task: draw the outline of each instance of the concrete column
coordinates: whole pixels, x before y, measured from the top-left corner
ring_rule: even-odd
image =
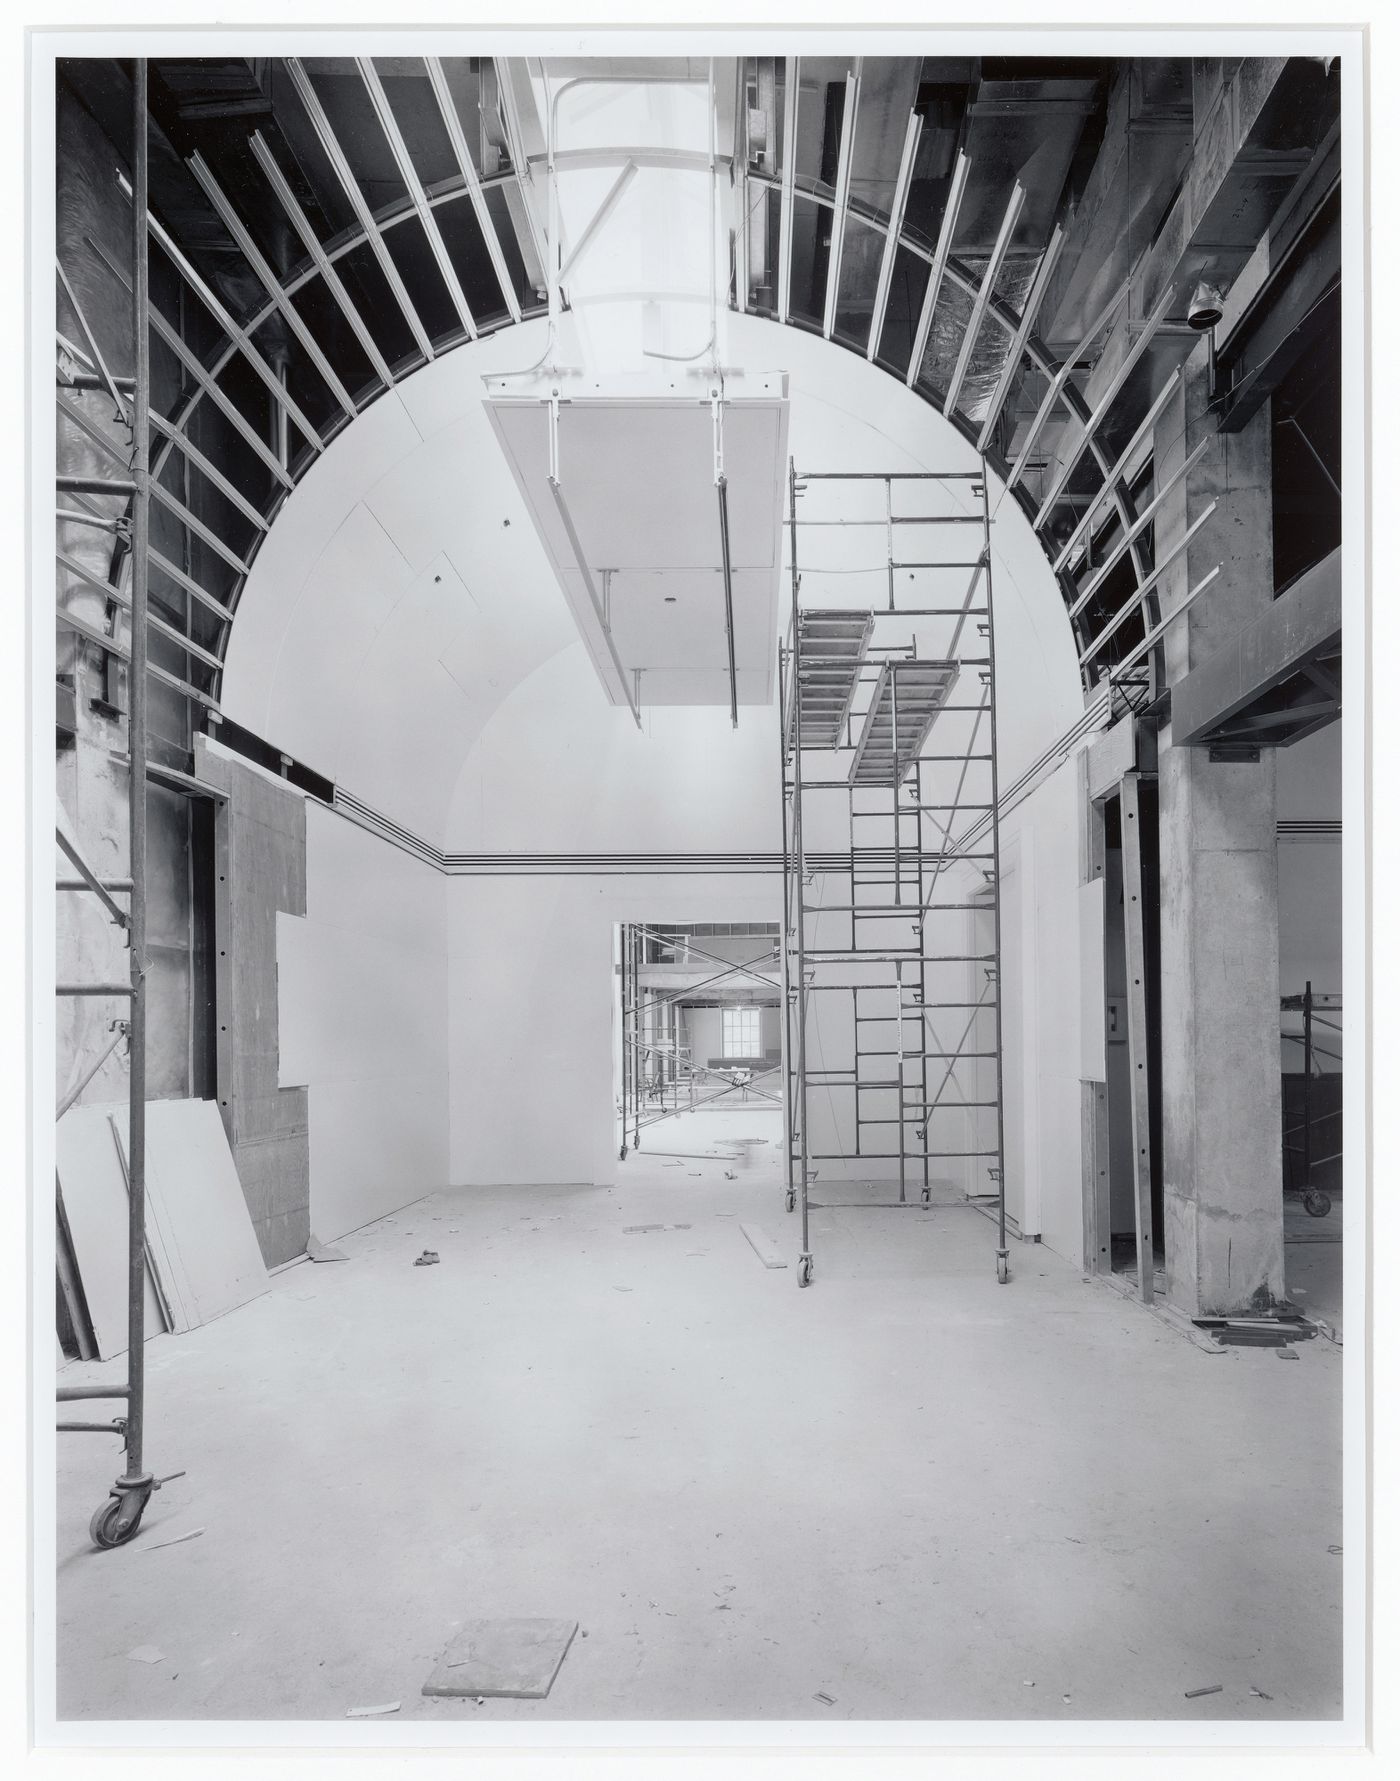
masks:
[[[1159,771],[1161,875],[1161,1033],[1165,1249],[1168,1300],[1188,1316],[1264,1308],[1283,1296],[1276,801],[1273,751],[1263,747],[1259,763],[1211,762],[1207,749],[1171,746],[1170,728],[1162,732]],[[1156,523],[1159,559],[1214,498],[1218,507],[1161,586],[1165,614],[1218,562],[1221,575],[1167,636],[1167,678],[1174,683],[1273,602],[1269,418],[1267,407],[1243,433],[1217,438]],[[1168,475],[1213,426],[1208,415],[1207,349],[1204,340],[1189,362],[1181,393],[1158,422],[1155,445],[1159,475]]]

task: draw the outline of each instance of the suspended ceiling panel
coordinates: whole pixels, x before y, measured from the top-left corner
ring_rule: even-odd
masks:
[[[574,379],[524,386],[520,378],[487,378],[487,412],[607,695],[616,705],[729,705],[730,689],[720,507],[710,380],[680,377],[655,381],[618,380],[613,386]],[[739,704],[768,704],[772,695],[787,460],[788,403],[785,374],[726,379],[722,413],[722,458],[726,487],[737,699]],[[558,490],[550,486],[550,390],[561,387],[558,428]]]

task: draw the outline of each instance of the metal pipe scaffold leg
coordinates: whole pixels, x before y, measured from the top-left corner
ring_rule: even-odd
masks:
[[[981,484],[983,516],[985,573],[987,580],[986,605],[988,700],[990,722],[991,822],[991,845],[993,880],[994,960],[996,1083],[998,1240],[997,1257],[997,1280],[1004,1285],[1009,1279],[1009,1253],[1006,1230],[1006,1194],[1003,1084],[1002,955],[998,761],[997,756],[997,720],[995,690],[995,652],[989,492],[985,475]]]
[[[788,684],[786,650],[779,643],[777,663],[779,720],[780,788],[782,831],[783,908],[783,931],[780,949],[783,1022],[781,1035],[785,1093],[783,1109],[784,1133],[785,1207],[789,1213],[795,1210],[796,1192],[793,1164],[794,1131],[791,980],[789,966],[788,934],[792,896],[792,876],[789,863],[789,834],[787,788],[787,751],[786,747]]]
[[[798,622],[799,590],[796,507],[797,489],[795,466],[790,459],[789,476],[793,629],[792,635],[794,812],[793,817],[793,844],[798,901],[796,921],[797,955],[797,1095],[799,1184],[801,1212],[801,1251],[797,1273],[798,1287],[808,1287],[814,1274],[809,1225],[808,1116],[806,1056],[807,1000],[804,919],[802,907],[805,872],[802,825],[802,711],[800,626]]]
[[[118,1545],[133,1537],[156,1482],[143,1466],[145,1377],[144,1368],[144,1301],[146,1258],[146,901],[147,615],[149,539],[149,308],[147,62],[137,57],[133,74],[132,227],[132,306],[134,371],[131,538],[131,628],[128,695],[130,871],[132,885],[129,922],[131,995],[129,1076],[127,1413],[124,1420],[125,1468],[89,1526],[94,1542],[104,1548]]]

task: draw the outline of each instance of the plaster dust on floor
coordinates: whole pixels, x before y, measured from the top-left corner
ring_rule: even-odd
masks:
[[[401,1702],[392,1722],[510,1720],[1319,1719],[1341,1712],[1340,1350],[1322,1340],[1299,1345],[1300,1365],[1282,1367],[1270,1351],[1206,1352],[1036,1244],[1012,1245],[1012,1283],[995,1282],[995,1227],[968,1206],[814,1213],[815,1283],[797,1288],[798,1219],[783,1212],[779,1118],[700,1112],[651,1130],[605,1186],[445,1189],[338,1241],[349,1261],[277,1273],[266,1295],[203,1328],[149,1343],[148,1464],[188,1473],[157,1493],[133,1545],[97,1553],[86,1526],[116,1472],[115,1444],[93,1435],[60,1440],[57,1709],[60,1719],[298,1719],[339,1721],[364,1702]],[[465,1622],[502,1617],[577,1619],[580,1628],[545,1700],[425,1699],[420,1688]],[[764,1268],[739,1226],[768,1231],[790,1266]],[[65,1367],[65,1383],[120,1377],[122,1360]],[[413,1268],[425,1245],[441,1265]],[[203,1537],[154,1548],[198,1526]],[[129,1661],[149,1645],[164,1661]]]

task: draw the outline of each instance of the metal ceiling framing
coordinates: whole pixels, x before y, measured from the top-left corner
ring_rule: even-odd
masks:
[[[242,580],[278,503],[341,425],[415,366],[480,331],[435,217],[442,204],[470,203],[506,308],[510,325],[524,316],[486,195],[505,190],[527,265],[537,223],[522,190],[539,157],[524,154],[520,100],[504,67],[497,72],[509,173],[479,175],[440,58],[422,58],[428,85],[460,176],[427,189],[374,65],[362,58],[356,66],[407,194],[373,212],[301,58],[284,61],[289,78],[356,222],[329,243],[322,243],[264,136],[251,130],[248,145],[307,257],[290,276],[280,279],[261,253],[214,170],[198,152],[189,167],[265,294],[260,306],[236,318],[192,263],[181,240],[152,215],[149,229],[223,334],[224,346],[203,363],[154,307],[149,325],[177,357],[191,385],[178,412],[151,419],[162,440],[153,476],[175,449],[255,527],[247,553],[189,527]],[[1069,445],[1035,504],[1034,518],[1043,529],[1082,457],[1090,457],[1101,480],[1067,541],[1056,543],[1054,560],[1076,628],[1087,604],[1069,566],[1108,503],[1120,522],[1115,564],[1130,554],[1136,588],[1110,623],[1121,623],[1146,595],[1151,558],[1144,550],[1150,514],[1138,513],[1123,478],[1165,404],[1176,373],[1149,400],[1128,447],[1109,462],[1098,431],[1165,315],[1169,291],[1137,330],[1125,359],[1090,405],[1077,383],[1092,345],[1129,293],[1131,279],[1115,293],[1074,350],[1058,360],[1036,334],[1038,314],[1062,254],[1064,233],[1054,228],[1020,311],[995,295],[995,261],[1005,261],[1015,222],[1005,217],[991,265],[973,275],[952,251],[973,165],[959,148],[933,250],[906,232],[905,213],[924,126],[915,112],[907,119],[889,220],[871,216],[851,204],[851,179],[860,100],[860,69],[854,61],[847,71],[834,194],[829,204],[833,232],[820,329],[832,339],[848,224],[853,216],[884,237],[869,328],[857,348],[872,363],[878,352],[900,248],[930,266],[911,354],[903,373],[906,386],[918,386],[943,292],[954,287],[972,303],[948,389],[928,393],[971,439],[973,423],[957,408],[978,334],[989,321],[1002,332],[1007,348],[991,399],[975,426],[975,443],[985,454],[1018,377],[1028,369],[1048,385],[1006,477],[1013,489],[1025,479],[1035,447],[1057,404],[1068,414]],[[746,210],[753,192],[774,191],[780,204],[778,319],[790,321],[799,57],[785,58],[781,159],[771,177],[743,171],[741,201]],[[416,218],[449,292],[463,335],[431,338],[386,241],[393,228]],[[336,268],[337,262],[365,244],[372,252],[417,347],[409,361],[390,364]],[[217,407],[275,480],[271,499],[252,499],[184,438],[202,401]],[[331,419],[318,429],[253,343],[259,327],[276,314],[293,333],[336,403]],[[233,358],[242,358],[307,443],[298,460],[284,464],[219,383]],[[357,393],[293,300],[298,292],[319,277],[373,369],[376,384]],[[1098,647],[1083,648],[1086,683],[1099,676]],[[94,363],[91,374],[105,385],[104,367]],[[740,285],[736,300],[747,307],[747,285]],[[236,606],[238,583],[225,598]],[[1080,645],[1098,644],[1080,631]]]

